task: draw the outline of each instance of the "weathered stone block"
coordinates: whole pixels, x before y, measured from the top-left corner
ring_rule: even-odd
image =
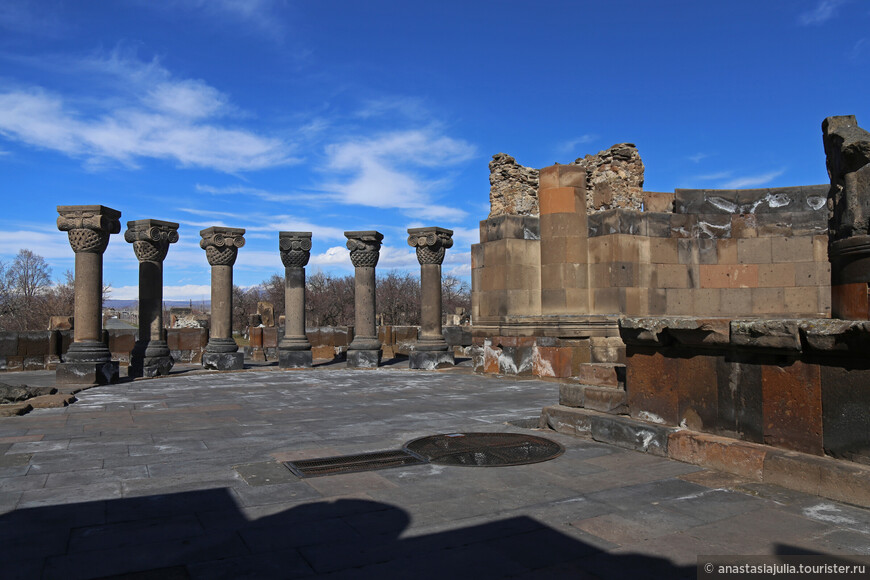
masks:
[[[571,371],[572,353],[570,348],[562,347],[550,347],[538,346],[534,348],[533,369],[534,376],[546,377],[565,378],[571,376]]]
[[[56,385],[101,385],[112,384],[118,382],[119,376],[119,364],[116,360],[104,363],[75,363],[67,362],[58,364],[56,370]]]
[[[761,367],[745,356],[740,355],[717,360],[717,407],[718,419],[716,423],[716,431],[721,434],[759,443],[763,441],[762,386]]]
[[[134,349],[138,331],[132,330],[113,330],[109,332],[109,350],[113,353],[124,353],[129,354]]]
[[[736,214],[731,216],[731,235],[732,239],[737,238],[737,239],[754,238],[758,237],[758,226],[757,217],[753,214]]]
[[[605,413],[617,415],[628,413],[627,393],[622,389],[616,389],[587,385],[583,385],[583,407],[589,409]],[[560,404],[561,402],[561,385],[560,387]]]
[[[644,212],[649,214],[653,212],[660,213],[673,213],[675,198],[675,193],[663,192],[657,192],[643,191]]]
[[[672,318],[660,320],[661,328],[678,344],[684,347],[695,348],[722,348],[727,347],[730,341],[730,321],[725,319],[710,319],[694,318]]]
[[[732,344],[744,347],[777,349],[797,352],[801,350],[798,320],[781,319],[781,320],[771,319],[767,320],[732,320],[730,324],[730,334]]]
[[[50,333],[47,331],[32,331],[28,332],[18,332],[18,355],[26,357],[41,356],[49,355],[49,337]]]
[[[677,384],[677,363],[675,359],[666,357],[656,351],[633,347],[629,352],[626,368],[626,378],[625,385],[628,396],[629,411],[633,418],[673,425],[678,425],[680,420]]]
[[[18,355],[18,332],[0,332],[0,356],[6,357]]]
[[[534,346],[502,346],[501,352],[498,358],[498,373],[506,375],[527,376],[532,376],[534,367]]]
[[[202,355],[202,365],[205,369],[222,371],[237,370],[242,370],[244,367],[244,355],[242,352],[226,353],[216,353],[204,352]]]
[[[574,187],[554,186],[556,187],[540,188],[539,193],[540,215],[559,213],[574,213],[578,211],[578,206],[585,214],[585,195]],[[585,183],[582,186],[585,191]],[[585,171],[584,173],[584,183],[585,181]]]
[[[785,290],[794,290],[794,288],[787,289],[779,288],[752,288],[752,314],[760,316],[768,314],[777,314],[781,315],[793,312],[795,315],[807,313],[808,310],[792,311],[787,308]],[[815,299],[815,294],[813,291],[813,299]]]
[[[277,348],[279,340],[279,332],[277,327],[266,327],[263,330],[262,338],[263,336],[263,348],[268,349]]]
[[[755,481],[763,481],[763,469],[766,452],[763,447],[727,438],[687,431],[678,431],[670,433],[668,444],[668,454],[670,458],[692,464],[699,465],[737,475]]]
[[[675,359],[676,373],[676,385],[679,420],[676,424],[682,425],[694,430],[713,431],[717,422],[718,410],[717,378],[716,367],[716,357],[702,355]]]
[[[626,360],[625,351],[625,344],[620,337],[592,337],[589,339],[590,355],[590,361],[594,363],[617,363],[624,366]]]
[[[669,437],[674,430],[663,426],[648,424],[639,424],[622,418],[612,417],[590,416],[591,435],[594,440],[618,446],[659,456],[668,457]]]
[[[279,368],[309,368],[312,366],[313,354],[311,350],[299,350],[295,351],[279,350],[278,355]]]
[[[791,287],[795,286],[796,278],[796,264],[790,263],[777,263],[757,266],[758,280],[758,287],[762,288],[781,287]],[[816,265],[811,262],[807,264]]]
[[[455,360],[453,350],[444,352],[438,351],[411,351],[409,359],[409,368],[414,369],[433,370],[455,366]]]
[[[835,457],[866,463],[870,463],[870,369],[866,358],[852,361],[841,366],[825,365],[820,366],[823,442],[825,452]]]
[[[347,350],[347,364],[348,368],[367,369],[373,369],[378,367],[381,360],[382,354],[382,350]]]
[[[768,264],[772,262],[771,245],[771,238],[746,238],[744,239],[739,239],[737,243],[737,249],[738,263],[745,264]]]
[[[47,355],[39,355],[35,356],[28,356],[24,357],[23,362],[23,370],[27,371],[36,370],[41,370],[46,368],[46,363],[45,363]]]
[[[759,238],[784,238],[793,236],[792,223],[792,214],[788,213],[761,213],[756,216],[757,224],[757,233]]]

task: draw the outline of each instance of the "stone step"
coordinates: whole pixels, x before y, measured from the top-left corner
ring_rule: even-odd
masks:
[[[576,370],[577,374],[571,377],[571,380],[584,385],[592,385],[601,387],[620,388],[625,389],[625,384],[626,368],[624,364],[610,363],[587,363],[578,366]]]
[[[624,389],[591,385],[570,383],[560,383],[559,404],[570,407],[591,409],[610,414],[628,414],[627,395]]]
[[[538,427],[652,454],[729,473],[748,480],[766,483],[863,507],[870,507],[870,466],[832,458],[812,455],[700,432],[641,421],[630,417],[605,414],[592,410],[556,405],[543,408]]]

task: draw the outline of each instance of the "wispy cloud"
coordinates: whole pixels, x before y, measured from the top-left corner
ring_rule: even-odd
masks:
[[[6,29],[19,34],[24,33],[30,35],[35,35],[54,38],[62,36],[67,28],[63,23],[59,13],[43,5],[39,6],[25,0],[4,0],[0,5],[0,29]]]
[[[849,58],[854,61],[857,61],[862,58],[865,53],[870,45],[867,38],[861,38],[854,44],[849,54]]]
[[[709,154],[700,152],[695,154],[694,154],[687,157],[692,162],[697,164],[698,163],[709,156]]]
[[[251,171],[298,162],[289,144],[279,139],[258,134],[245,128],[236,128],[221,123],[222,118],[236,113],[227,96],[199,79],[176,79],[156,61],[146,62],[125,58],[116,51],[108,58],[83,59],[76,63],[78,71],[90,71],[97,76],[97,81],[118,80],[123,87],[100,103],[78,103],[40,87],[30,87],[0,92],[0,136],[32,146],[56,151],[74,158],[84,158],[89,167],[96,168],[113,164],[134,168],[145,158],[173,161],[184,167],[207,168],[229,173]]]
[[[324,170],[334,174],[347,175],[345,179],[326,181],[319,187],[326,195],[344,203],[380,208],[396,208],[412,215],[424,212],[433,218],[456,221],[466,217],[466,212],[453,207],[443,206],[433,202],[437,188],[444,186],[443,177],[430,175],[437,169],[456,165],[469,160],[475,155],[475,147],[465,141],[444,136],[432,129],[390,132],[371,139],[352,139],[327,146]]]
[[[210,219],[209,225],[223,225],[224,221],[229,220],[230,227],[244,227],[248,237],[264,232],[268,235],[260,237],[274,237],[277,245],[278,231],[303,231],[310,232],[318,239],[345,240],[344,231],[338,227],[322,226],[289,214],[239,213],[224,212],[192,208],[179,208],[180,211]],[[196,226],[207,227],[206,222],[197,222]]]
[[[721,172],[699,175],[692,178],[693,180],[704,181],[714,181],[718,180],[727,179],[731,177],[733,173],[732,171],[721,171]]]
[[[813,25],[819,25],[835,17],[840,6],[846,3],[848,0],[820,0],[814,8],[802,13],[798,17],[798,22],[802,25],[806,26]]]
[[[746,176],[735,178],[720,185],[720,187],[727,189],[737,189],[763,185],[767,184],[785,173],[785,168],[779,170],[773,171],[763,174],[751,176]]]
[[[413,97],[386,97],[378,99],[373,99],[365,101],[362,106],[353,116],[364,119],[368,119],[383,116],[387,114],[398,114],[404,117],[414,119],[419,119],[428,116],[428,111],[424,104],[422,99]]]
[[[600,136],[593,134],[585,134],[564,142],[560,144],[558,148],[560,152],[567,154],[572,154],[576,155],[578,154],[576,150],[579,146],[591,143],[597,140]]]

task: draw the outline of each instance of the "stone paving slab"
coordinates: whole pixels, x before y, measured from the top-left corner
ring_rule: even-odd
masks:
[[[131,381],[81,391],[69,407],[33,410],[28,415],[0,418],[0,552],[6,578],[88,578],[148,572],[155,578],[466,578],[694,578],[697,554],[805,554],[870,555],[870,511],[861,508],[606,444],[551,432],[533,431],[561,443],[567,452],[553,461],[516,467],[484,468],[424,465],[298,480],[279,462],[394,449],[415,438],[440,433],[479,431],[533,433],[508,422],[533,418],[558,399],[558,384],[534,380],[472,375],[464,367],[449,371],[411,371],[399,364],[373,371],[352,371],[333,365],[305,371],[284,371],[266,365],[236,373],[187,371],[164,378]]]

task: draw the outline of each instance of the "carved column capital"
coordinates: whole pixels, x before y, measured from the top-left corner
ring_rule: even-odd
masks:
[[[379,259],[379,253],[384,236],[380,232],[374,231],[349,231],[344,234],[348,238],[347,247],[350,252],[351,261],[355,267],[375,267]]]
[[[310,258],[310,252],[312,245],[311,240],[312,232],[291,232],[283,231],[279,233],[279,248],[282,262],[285,267],[302,267],[306,266]]]
[[[453,231],[448,229],[437,227],[426,227],[422,228],[412,228],[408,229],[408,244],[416,249],[418,261],[421,265],[428,264],[442,264],[446,249],[452,247],[453,243],[452,237]]]
[[[246,229],[238,228],[233,228],[218,226],[213,226],[200,231],[201,238],[200,245],[206,252],[207,257],[209,264],[213,266],[224,265],[232,266],[235,262],[237,255],[238,248],[243,247],[245,243],[244,234]]]
[[[121,212],[116,210],[99,205],[84,205],[80,206],[57,206],[57,210],[60,215],[57,221],[59,231],[67,231],[71,248],[77,253],[90,253],[103,254],[108,244],[109,236],[120,232],[120,220]]]
[[[128,221],[124,237],[125,241],[132,244],[136,256],[140,262],[149,262],[162,263],[167,254],[169,245],[179,240],[178,230],[179,224],[171,222],[149,219],[142,220]]]

